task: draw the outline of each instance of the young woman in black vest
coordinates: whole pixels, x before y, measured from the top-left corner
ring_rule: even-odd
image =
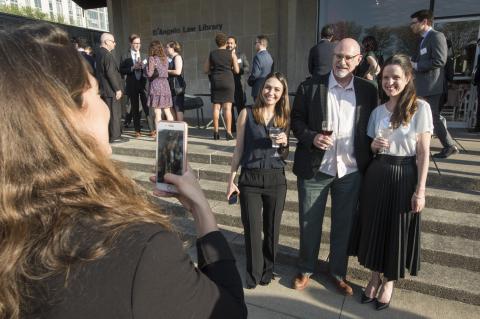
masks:
[[[250,289],[255,288],[257,284],[266,285],[274,278],[274,265],[279,236],[279,230],[286,194],[286,180],[284,171],[285,159],[288,154],[288,139],[290,111],[287,82],[284,76],[280,73],[274,73],[268,76],[254,105],[243,109],[239,115],[237,125],[237,141],[231,164],[231,171],[228,182],[227,199],[235,192],[239,193],[240,201],[242,222],[244,226],[247,267],[246,286]],[[238,187],[233,183],[239,166],[242,166]],[[270,140],[269,132],[273,126],[281,130]],[[264,240],[262,244],[262,221],[263,223]]]

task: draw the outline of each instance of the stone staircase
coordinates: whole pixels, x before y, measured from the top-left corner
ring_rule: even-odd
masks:
[[[397,287],[470,304],[480,305],[480,294],[477,288],[480,279],[480,136],[470,135],[456,136],[468,152],[459,154],[450,159],[437,161],[441,175],[437,171],[431,162],[427,185],[427,207],[422,213],[422,261],[420,275],[416,277],[409,277],[397,283]],[[221,228],[231,235],[236,234],[235,240],[231,241],[235,249],[243,249],[243,230],[241,222],[239,205],[228,205],[225,193],[230,160],[236,141],[212,141],[212,131],[190,128],[188,150],[188,161],[200,180],[200,184],[209,200]],[[153,188],[147,178],[154,173],[155,155],[155,143],[151,138],[143,137],[113,146],[113,159],[120,163],[137,183],[148,189]],[[287,171],[288,190],[281,228],[280,245],[278,259],[280,263],[295,264],[299,245],[298,208],[296,178],[291,171],[295,141],[292,139]],[[173,220],[180,232],[191,238],[195,233],[188,214],[177,204],[175,199],[159,199],[152,196],[153,200],[158,201],[167,212],[172,214]],[[329,247],[330,215],[328,202],[323,228],[322,244],[318,263],[319,271],[324,270]],[[369,272],[357,263],[356,258],[350,258],[348,276],[361,280],[367,280]],[[433,140],[433,152],[439,151],[438,141]]]

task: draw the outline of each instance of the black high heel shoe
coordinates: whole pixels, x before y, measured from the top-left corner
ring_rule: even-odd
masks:
[[[213,135],[214,140],[219,140],[220,138],[218,131],[217,132],[215,131],[214,130]]]
[[[381,285],[382,282],[379,278],[379,284],[376,286],[372,284],[371,283],[371,279],[369,282],[362,293],[361,298],[361,303],[364,304],[370,303],[376,300],[376,298],[375,297],[378,292],[378,290]],[[375,296],[373,297],[368,297],[365,293],[366,288],[370,285],[370,283],[372,287],[375,287]]]
[[[230,133],[226,132],[226,139],[227,141],[235,139],[233,135]]]
[[[366,296],[365,292],[362,292],[361,299],[361,303],[364,304],[370,303],[374,301],[376,299],[375,297],[371,298],[367,296]]]
[[[391,301],[393,297],[393,289],[392,287],[392,292],[390,297],[390,301],[389,299],[388,303],[383,303],[378,301],[378,299],[376,299],[376,310],[378,311],[383,310],[389,307]]]

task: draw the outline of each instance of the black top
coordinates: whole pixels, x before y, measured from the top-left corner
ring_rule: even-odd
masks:
[[[241,280],[235,265],[235,260],[225,239],[219,231],[212,232],[197,240],[198,269],[183,250],[182,243],[176,234],[165,230],[160,225],[142,224],[126,230],[118,239],[114,247],[103,258],[72,267],[68,275],[62,274],[44,282],[44,292],[34,296],[33,300],[38,304],[40,300],[44,300],[34,314],[21,316],[28,319],[39,318],[60,319],[100,318],[104,319],[153,318],[246,318],[247,314]],[[83,234],[79,241],[88,242],[88,234]]]
[[[217,103],[234,102],[234,93],[235,87],[232,69],[232,51],[225,49],[216,49],[211,52],[209,57],[210,65],[211,94],[211,99],[212,103]]]
[[[272,142],[268,134],[268,128],[273,125],[273,119],[269,122],[267,126],[256,122],[250,107],[246,107],[247,115],[245,126],[244,141],[244,147],[241,162],[242,169],[279,169],[285,166],[284,158],[286,157],[286,152],[279,152],[284,156],[274,157],[275,152],[280,149],[272,148]],[[288,150],[288,146],[281,148]]]
[[[301,83],[298,88],[295,97],[291,114],[291,127],[294,134],[298,141],[294,159],[293,172],[296,176],[306,179],[312,178],[318,170],[321,164],[325,151],[319,149],[313,145],[314,138],[321,130],[322,121],[327,113],[328,87],[329,74],[321,76],[315,76]],[[363,173],[366,169],[373,156],[370,147],[371,139],[367,134],[367,127],[370,115],[372,111],[377,105],[377,91],[374,85],[368,81],[354,76],[354,88],[356,100],[356,107],[354,127],[354,153],[359,171]]]

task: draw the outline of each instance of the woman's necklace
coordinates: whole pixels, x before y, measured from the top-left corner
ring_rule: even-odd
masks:
[[[385,106],[388,112],[389,111],[391,113],[393,113],[395,109],[395,104],[390,101],[389,101],[385,103]]]
[[[274,113],[270,113],[266,111],[263,112],[263,116],[265,123],[266,126],[271,120],[274,116]]]

